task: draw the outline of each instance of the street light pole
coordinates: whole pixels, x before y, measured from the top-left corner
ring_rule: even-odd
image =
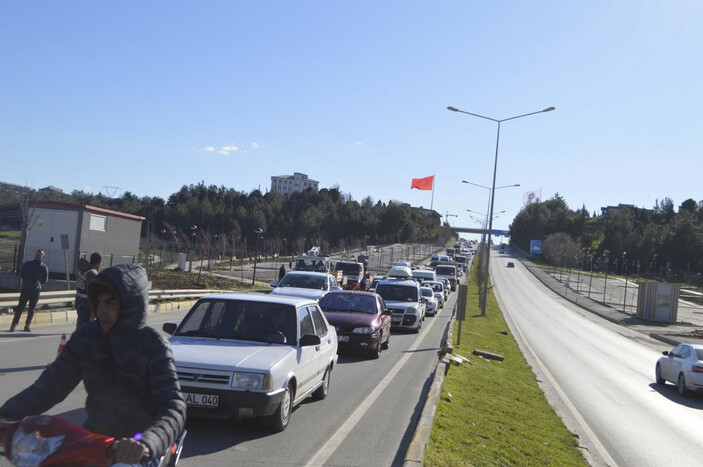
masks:
[[[493,213],[494,207],[496,183],[497,166],[499,143],[501,124],[503,122],[541,113],[553,111],[556,107],[549,107],[540,111],[530,113],[504,119],[495,119],[481,115],[468,112],[449,106],[447,109],[454,112],[458,112],[470,115],[492,121],[498,123],[496,142],[496,146],[494,162],[493,182],[490,194],[490,212],[488,218],[487,246],[490,248],[491,242]],[[488,284],[489,262],[490,254],[487,250],[486,263],[486,274],[484,274],[484,285],[483,290],[484,298],[481,305],[481,316],[485,316],[487,290]]]
[[[260,228],[256,228],[258,229],[255,229],[256,237],[256,244],[257,250],[256,255],[254,261],[254,265],[252,282],[252,286],[256,285],[255,284],[256,272],[258,256],[259,256],[260,252],[259,240],[261,235],[264,231]]]

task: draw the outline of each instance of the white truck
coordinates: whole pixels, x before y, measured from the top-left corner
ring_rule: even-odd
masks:
[[[443,261],[438,263],[435,269],[436,276],[438,279],[445,278],[449,280],[451,288],[451,291],[455,291],[457,287],[458,279],[458,272],[457,263]]]

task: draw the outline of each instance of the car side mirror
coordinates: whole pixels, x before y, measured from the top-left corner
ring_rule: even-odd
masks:
[[[277,288],[278,282],[279,281],[272,281],[270,284],[270,286],[275,288],[276,286]]]
[[[174,334],[177,328],[177,324],[175,323],[164,323],[162,327],[162,330],[167,333],[167,334],[172,335]]]
[[[665,356],[668,356],[669,355],[669,351],[664,351],[661,353]]]
[[[385,309],[382,314],[385,315],[389,316],[392,315],[392,311],[389,309]]]
[[[315,335],[308,334],[303,336],[300,340],[300,345],[301,347],[312,346],[320,345],[321,344],[321,340],[319,336]]]

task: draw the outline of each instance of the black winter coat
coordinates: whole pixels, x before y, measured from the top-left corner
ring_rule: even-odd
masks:
[[[93,432],[117,438],[132,437],[137,433],[142,433],[141,441],[148,446],[152,457],[163,455],[184,428],[186,407],[178,382],[173,356],[168,342],[159,332],[145,325],[148,297],[148,282],[144,268],[133,265],[119,265],[103,270],[89,285],[88,296],[92,309],[96,303],[91,291],[94,284],[113,286],[120,294],[121,308],[117,321],[106,334],[97,320],[86,323],[74,333],[55,361],[47,367],[34,384],[6,402],[0,409],[0,414],[9,418],[19,419],[28,415],[43,413],[66,398],[82,379],[88,394],[86,402],[87,419],[84,426]]]

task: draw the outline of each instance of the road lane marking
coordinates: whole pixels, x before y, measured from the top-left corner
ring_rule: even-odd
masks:
[[[585,420],[563,390],[533,349],[525,337],[520,328],[500,296],[500,290],[496,287],[496,297],[502,306],[500,307],[504,312],[512,323],[514,329],[520,337],[523,344],[530,353],[544,375],[561,399],[564,404],[593,444],[595,448],[602,457],[607,465],[615,466],[619,465],[615,461],[609,454],[607,450],[601,443],[595,434],[590,428]]]
[[[431,323],[423,328],[423,330],[416,340],[384,378],[369,394],[360,404],[347,420],[329,439],[315,455],[306,465],[310,467],[326,465],[331,456],[370,409],[373,404],[387,387],[407,361],[413,355],[413,351],[417,349],[431,329],[438,320],[433,319]]]

